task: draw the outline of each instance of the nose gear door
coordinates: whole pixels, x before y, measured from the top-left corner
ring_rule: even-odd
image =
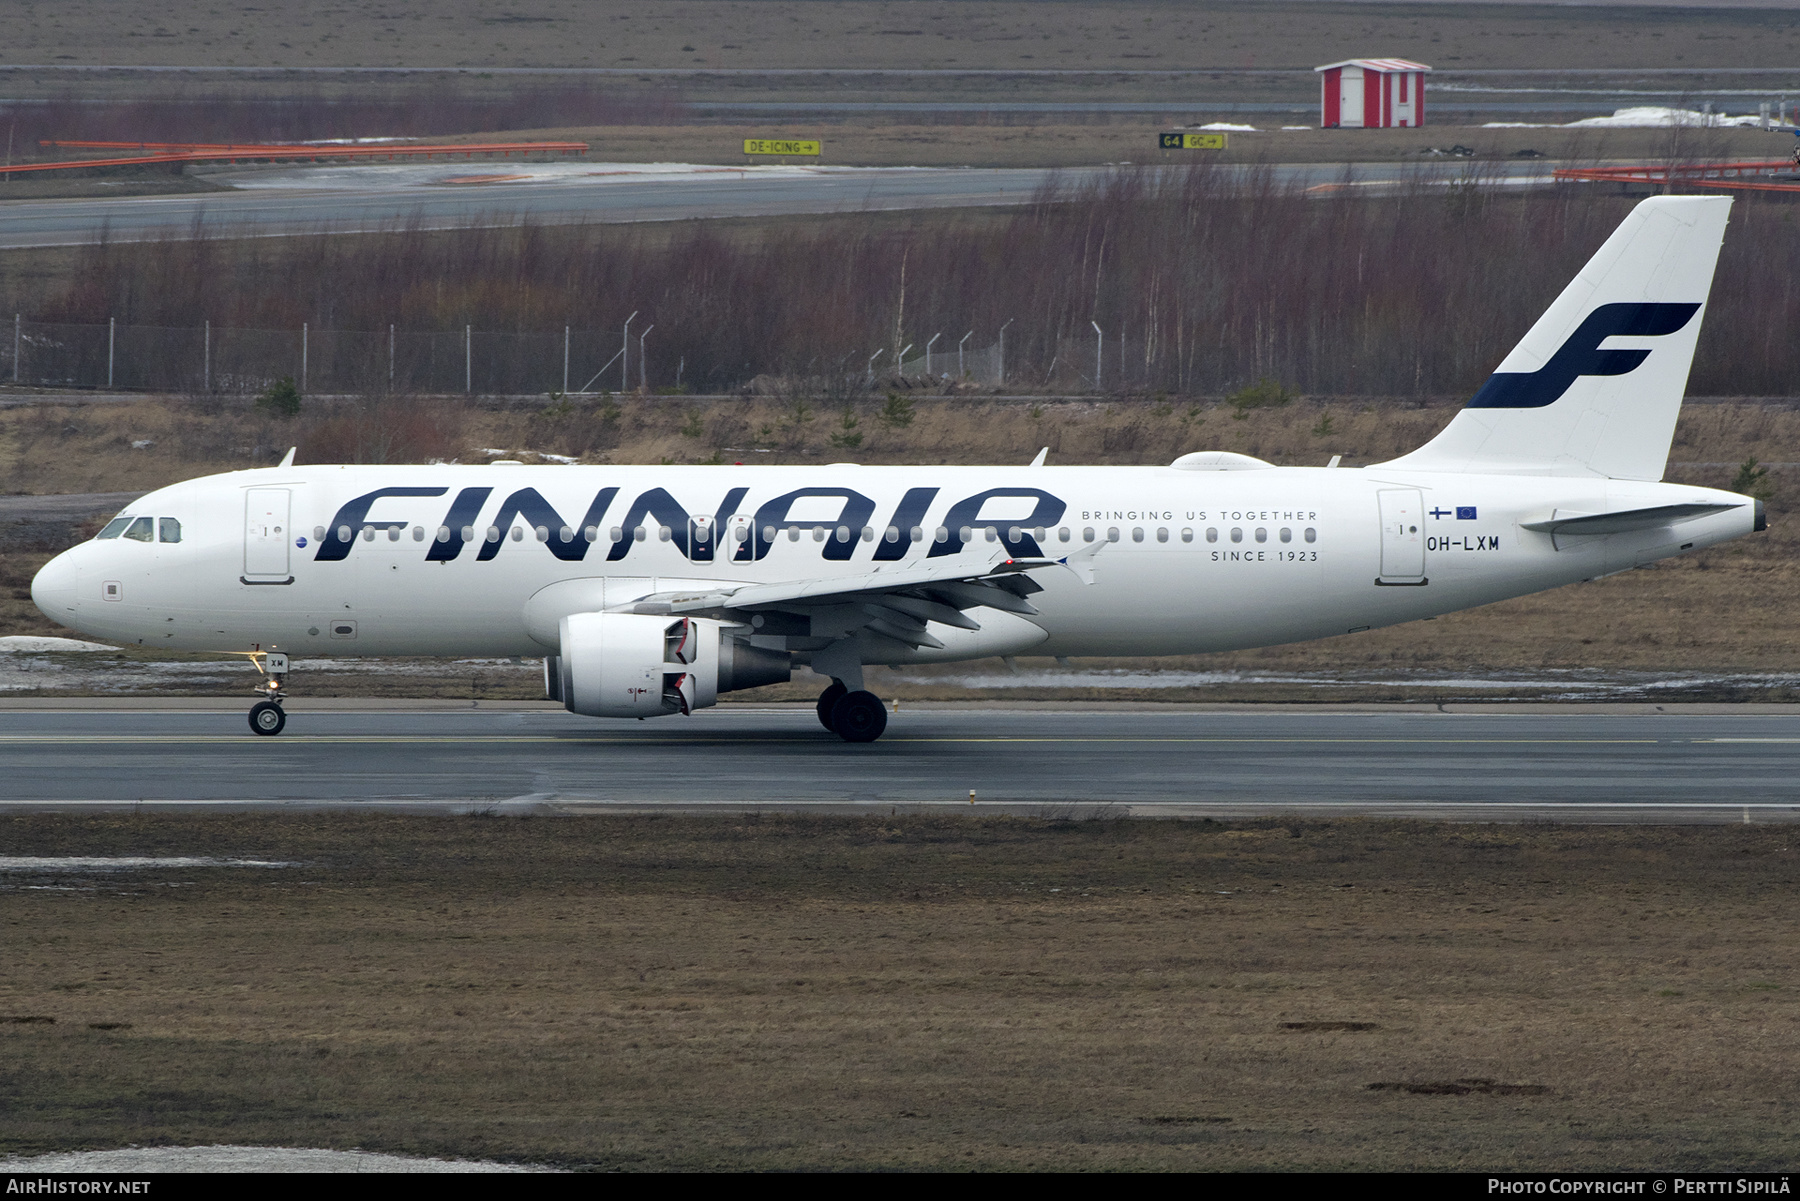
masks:
[[[246,515],[243,583],[283,584],[292,582],[289,557],[291,541],[290,515],[291,490],[278,488],[254,488],[246,490]]]
[[[1425,577],[1425,537],[1423,531],[1423,499],[1420,489],[1382,489],[1378,494],[1382,528],[1380,585],[1419,586],[1428,583]]]

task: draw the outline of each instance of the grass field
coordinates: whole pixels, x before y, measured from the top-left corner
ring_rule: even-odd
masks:
[[[879,817],[860,819],[170,817],[0,818],[0,855],[169,855],[281,861],[289,866],[5,871],[8,970],[0,981],[0,1154],[127,1145],[238,1143],[463,1155],[599,1168],[1786,1169],[1800,1126],[1791,1080],[1800,1068],[1791,907],[1797,854],[1783,828],[1455,827],[1381,823],[1186,823]]]
[[[1791,153],[1791,134],[1739,128],[1665,130],[1645,129],[1485,128],[1435,124],[1415,129],[1355,130],[1281,130],[1281,124],[1317,123],[1317,115],[1288,118],[1251,113],[1233,120],[1259,126],[1257,133],[1233,133],[1224,152],[1160,151],[1156,135],[1191,120],[1213,120],[1214,109],[1197,102],[1192,117],[1127,115],[1091,122],[974,120],[953,124],[774,122],[780,136],[821,140],[824,163],[855,166],[1053,167],[1115,164],[1181,165],[1198,159],[1229,164],[1328,162],[1370,163],[1405,162],[1474,164],[1516,159],[1529,152],[1562,162],[1781,159]],[[595,161],[670,161],[742,165],[743,139],[770,136],[771,121],[754,124],[692,124],[673,126],[579,126],[520,131],[519,138],[587,141]],[[1461,145],[1476,153],[1467,160],[1432,154]]]

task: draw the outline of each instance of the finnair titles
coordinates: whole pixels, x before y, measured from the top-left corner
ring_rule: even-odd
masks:
[[[36,575],[31,595],[46,615],[83,635],[149,646],[246,654],[263,674],[250,728],[278,734],[292,659],[302,656],[543,655],[546,695],[579,714],[627,719],[693,713],[726,692],[786,681],[798,664],[830,679],[816,706],[821,725],[850,742],[874,741],[887,726],[887,707],[865,687],[865,665],[950,662],[991,656],[1192,654],[1292,642],[1401,623],[1614,573],[1765,528],[1760,502],[1730,492],[1661,482],[1731,202],[1726,198],[1653,197],[1637,206],[1442,433],[1410,455],[1357,469],[1282,467],[1232,452],[1197,452],[1160,467],[1020,466],[926,467],[297,466],[293,463],[188,481],[150,493]]]

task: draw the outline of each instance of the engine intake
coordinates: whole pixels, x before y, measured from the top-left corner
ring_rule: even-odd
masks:
[[[564,617],[559,625],[561,655],[545,658],[546,695],[575,713],[591,716],[639,718],[692,711],[716,704],[718,693],[786,681],[792,672],[789,654],[752,647],[746,639],[732,637],[728,624],[708,619],[639,614],[585,613]]]

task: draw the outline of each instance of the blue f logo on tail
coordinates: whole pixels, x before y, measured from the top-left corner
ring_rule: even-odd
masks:
[[[1619,376],[1637,369],[1651,353],[1648,349],[1602,350],[1598,347],[1609,336],[1666,336],[1684,328],[1701,305],[1695,303],[1611,303],[1597,306],[1539,370],[1527,373],[1493,373],[1469,403],[1469,408],[1540,408],[1554,403],[1579,376]]]

